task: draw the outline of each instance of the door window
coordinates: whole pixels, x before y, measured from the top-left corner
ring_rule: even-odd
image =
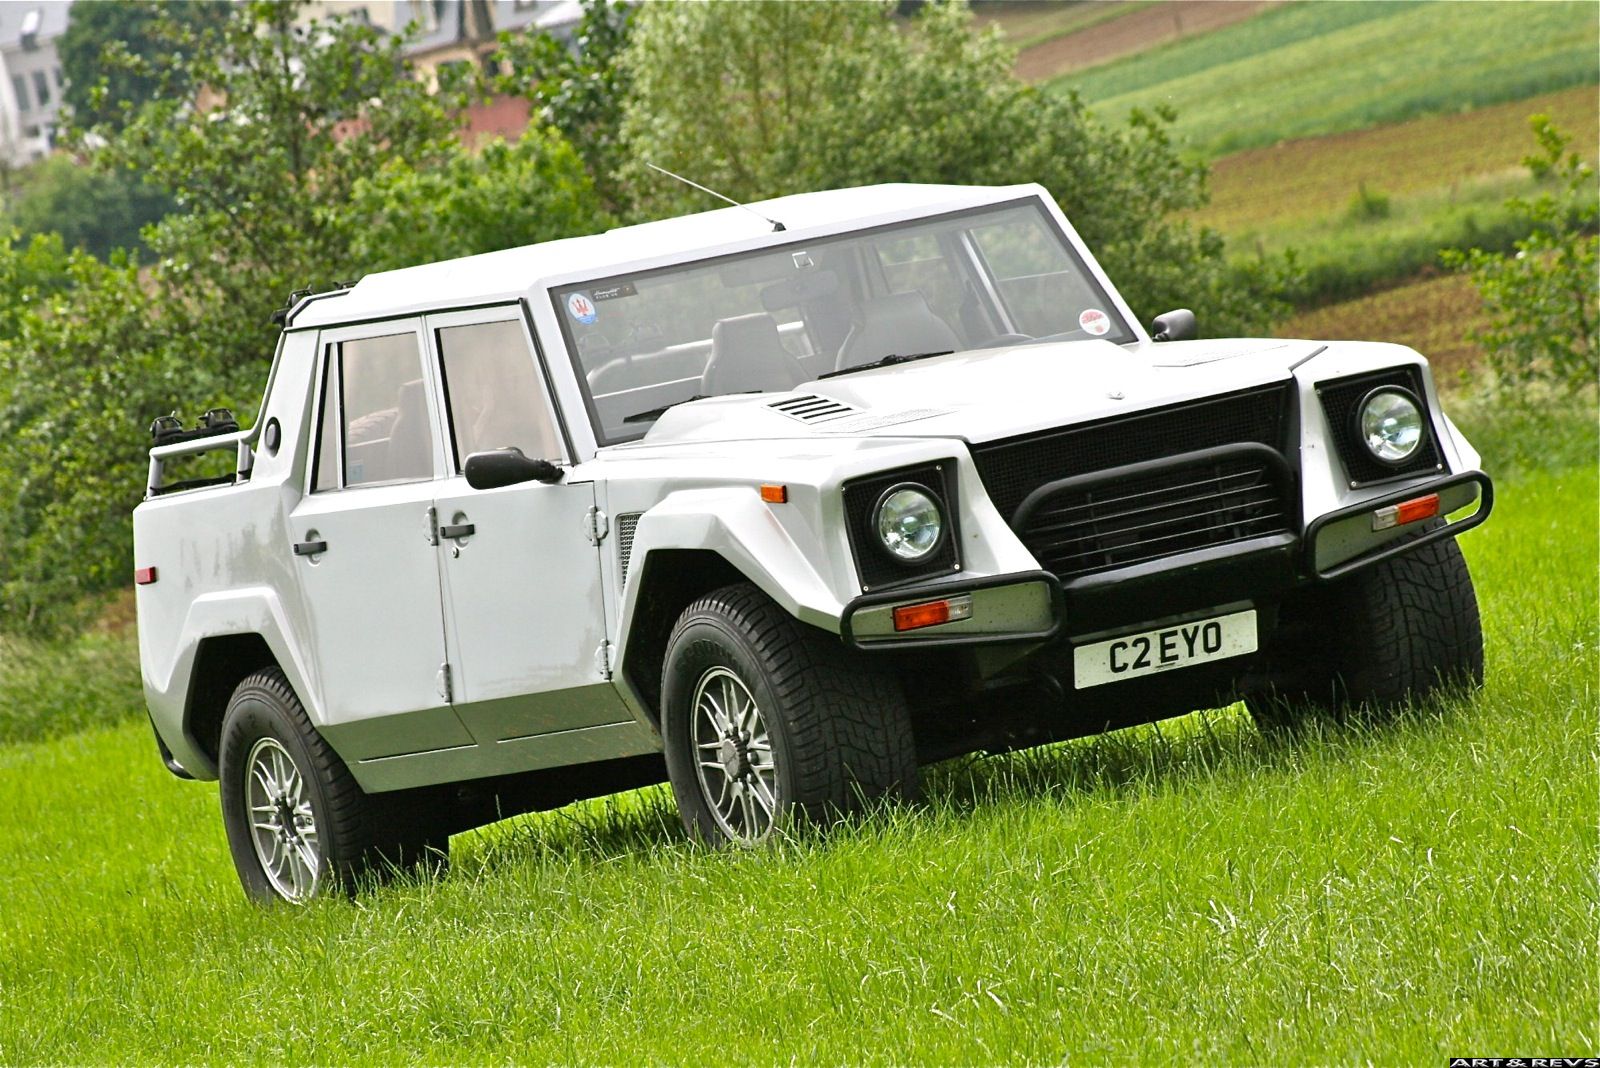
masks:
[[[529,458],[560,459],[561,450],[546,390],[520,322],[509,320],[439,328],[437,336],[451,427],[451,442],[457,469],[472,453],[511,447],[519,448]]]
[[[416,333],[409,332],[340,342],[330,346],[325,377],[313,490],[429,480],[434,476],[434,437],[428,407],[421,354]],[[337,425],[342,433],[342,447],[336,457],[328,429]],[[342,484],[333,477],[341,462]]]

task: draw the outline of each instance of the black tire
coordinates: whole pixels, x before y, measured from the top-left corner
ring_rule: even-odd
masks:
[[[1246,699],[1253,717],[1264,730],[1292,729],[1309,713],[1324,713],[1342,722],[1354,717],[1370,722],[1387,720],[1408,703],[1424,700],[1444,687],[1481,687],[1484,663],[1480,616],[1470,572],[1454,538],[1444,538],[1310,591],[1284,606],[1278,632],[1266,652],[1267,672]]]
[[[298,698],[279,669],[269,668],[246,678],[235,690],[224,716],[220,745],[219,783],[224,824],[233,860],[247,895],[260,902],[295,901],[334,892],[353,893],[363,882],[380,882],[399,872],[419,867],[442,868],[448,861],[448,837],[433,830],[436,825],[404,794],[369,795],[362,791],[343,762],[313,727]],[[303,782],[303,798],[309,802],[314,838],[294,838],[315,859],[314,874],[298,897],[281,887],[298,888],[296,880],[270,875],[257,848],[247,792],[250,760],[258,750],[269,757],[282,752]],[[265,817],[281,825],[291,822],[278,812]]]
[[[836,637],[797,622],[750,583],[721,588],[694,602],[682,613],[669,640],[665,657],[662,720],[669,776],[684,824],[692,836],[710,845],[753,842],[804,823],[820,823],[858,811],[863,804],[889,797],[911,799],[916,795],[918,770],[909,713],[898,679],[847,650]],[[774,808],[766,831],[745,835],[719,818],[697,766],[696,697],[702,684],[711,686],[731,672],[753,700],[770,738],[770,778],[775,779]],[[764,753],[751,749],[751,766],[759,766]]]

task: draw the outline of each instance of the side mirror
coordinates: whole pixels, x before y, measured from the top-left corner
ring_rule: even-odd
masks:
[[[1194,313],[1188,309],[1177,309],[1158,316],[1154,319],[1151,332],[1153,341],[1157,342],[1191,340],[1197,337],[1197,322]]]
[[[527,458],[519,448],[510,447],[496,450],[474,453],[469,456],[464,465],[463,472],[469,485],[474,489],[483,490],[534,481],[545,483],[557,483],[564,477],[564,470],[547,460]]]

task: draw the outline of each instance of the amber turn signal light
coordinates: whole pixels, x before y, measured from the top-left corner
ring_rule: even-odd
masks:
[[[1374,531],[1389,529],[1437,516],[1440,508],[1440,496],[1436,493],[1376,510],[1373,514],[1372,527]]]
[[[970,594],[941,600],[897,607],[892,612],[895,631],[899,632],[923,628],[971,618],[972,612],[972,599]]]
[[[786,485],[778,484],[764,484],[759,487],[761,499],[765,502],[771,504],[780,504],[787,503],[788,498]]]

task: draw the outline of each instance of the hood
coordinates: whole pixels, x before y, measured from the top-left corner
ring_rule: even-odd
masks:
[[[975,443],[1121,414],[1286,379],[1294,366],[1322,348],[1318,342],[1234,339],[1121,346],[1099,340],[1041,344],[970,351],[805,383],[790,392],[724,396],[680,405],[667,411],[640,441],[615,448],[771,438],[821,438],[842,436],[957,437]]]

